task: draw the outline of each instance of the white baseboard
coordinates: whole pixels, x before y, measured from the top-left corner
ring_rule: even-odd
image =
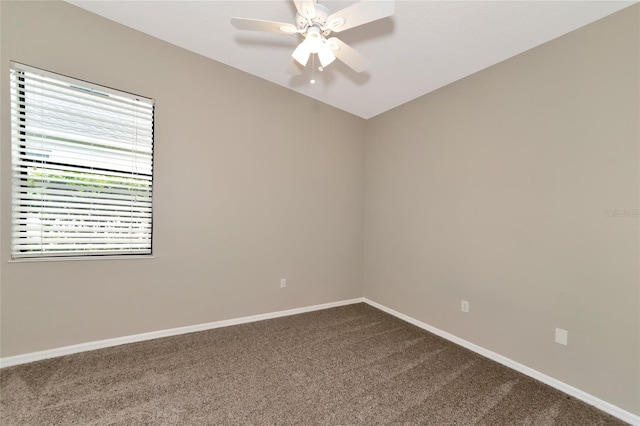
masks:
[[[634,414],[560,381],[496,353],[429,325],[364,297],[347,300],[238,318],[157,331],[79,344],[9,357],[0,358],[0,368],[23,364],[55,357],[154,339],[201,331],[304,313],[363,302],[381,310],[488,358],[531,377],[579,399],[632,425],[640,426],[640,417]]]
[[[632,425],[640,426],[640,417],[634,414],[574,387],[501,355],[479,346],[446,332],[403,314],[371,300],[364,298],[364,302],[374,307],[421,328],[490,359],[553,387],[567,394],[577,398],[611,415]]]
[[[363,298],[352,299],[269,313],[207,323],[162,330],[103,340],[84,343],[8,357],[0,358],[0,368],[23,364],[55,357],[110,347],[131,343],[201,331],[241,324],[320,310],[352,304],[364,302]]]

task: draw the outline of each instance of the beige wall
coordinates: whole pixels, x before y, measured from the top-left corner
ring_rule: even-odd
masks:
[[[1,321],[1,357],[5,357],[73,344],[361,297],[364,140],[365,121],[248,75],[98,17],[65,3],[1,2],[1,67],[2,96],[1,165],[2,172]],[[154,259],[10,263],[10,153],[8,71],[12,60],[156,99],[154,214]],[[329,134],[308,132],[309,122],[319,129],[330,129]],[[279,287],[281,277],[288,278],[288,287],[282,291]]]
[[[639,219],[606,217],[605,210],[639,209],[639,6],[630,9],[456,83],[367,122],[62,3],[0,2],[1,32],[0,235],[0,323],[2,357],[86,342],[358,297],[362,295],[547,374],[640,415]],[[155,98],[156,126],[154,249],[156,259],[9,263],[10,152],[8,102],[9,59]],[[553,344],[554,327],[569,329],[569,347]],[[331,129],[330,137],[306,133],[309,120]],[[459,312],[460,299],[470,300],[471,312],[465,316]],[[287,290],[278,289],[281,276],[289,278]]]
[[[481,72],[367,122],[364,296],[532,368],[640,415],[640,334],[639,217],[639,154],[640,8],[636,6]],[[554,327],[569,330],[569,346],[554,344]],[[607,217],[606,210],[628,210],[634,217]],[[470,314],[460,313],[461,299],[470,301]]]

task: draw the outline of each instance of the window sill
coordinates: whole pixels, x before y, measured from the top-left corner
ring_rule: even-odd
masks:
[[[151,255],[123,255],[119,256],[115,255],[116,256],[87,256],[79,257],[75,256],[61,257],[29,258],[10,259],[7,263],[20,263],[43,262],[74,261],[91,261],[114,260],[126,260],[155,259],[155,256]]]

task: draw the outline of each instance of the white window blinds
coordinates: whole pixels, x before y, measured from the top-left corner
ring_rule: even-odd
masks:
[[[12,258],[20,258],[101,255],[150,254],[152,246],[152,190],[154,105],[152,100],[75,80],[12,62],[11,69],[12,194]]]

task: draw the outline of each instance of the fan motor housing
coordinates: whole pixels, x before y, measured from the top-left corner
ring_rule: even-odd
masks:
[[[314,23],[310,25],[308,20],[304,17],[298,13],[296,13],[296,21],[298,29],[303,30],[312,25],[316,24],[320,27],[326,26],[326,22],[330,13],[328,9],[324,6],[317,3],[315,5],[316,16],[311,20]]]

